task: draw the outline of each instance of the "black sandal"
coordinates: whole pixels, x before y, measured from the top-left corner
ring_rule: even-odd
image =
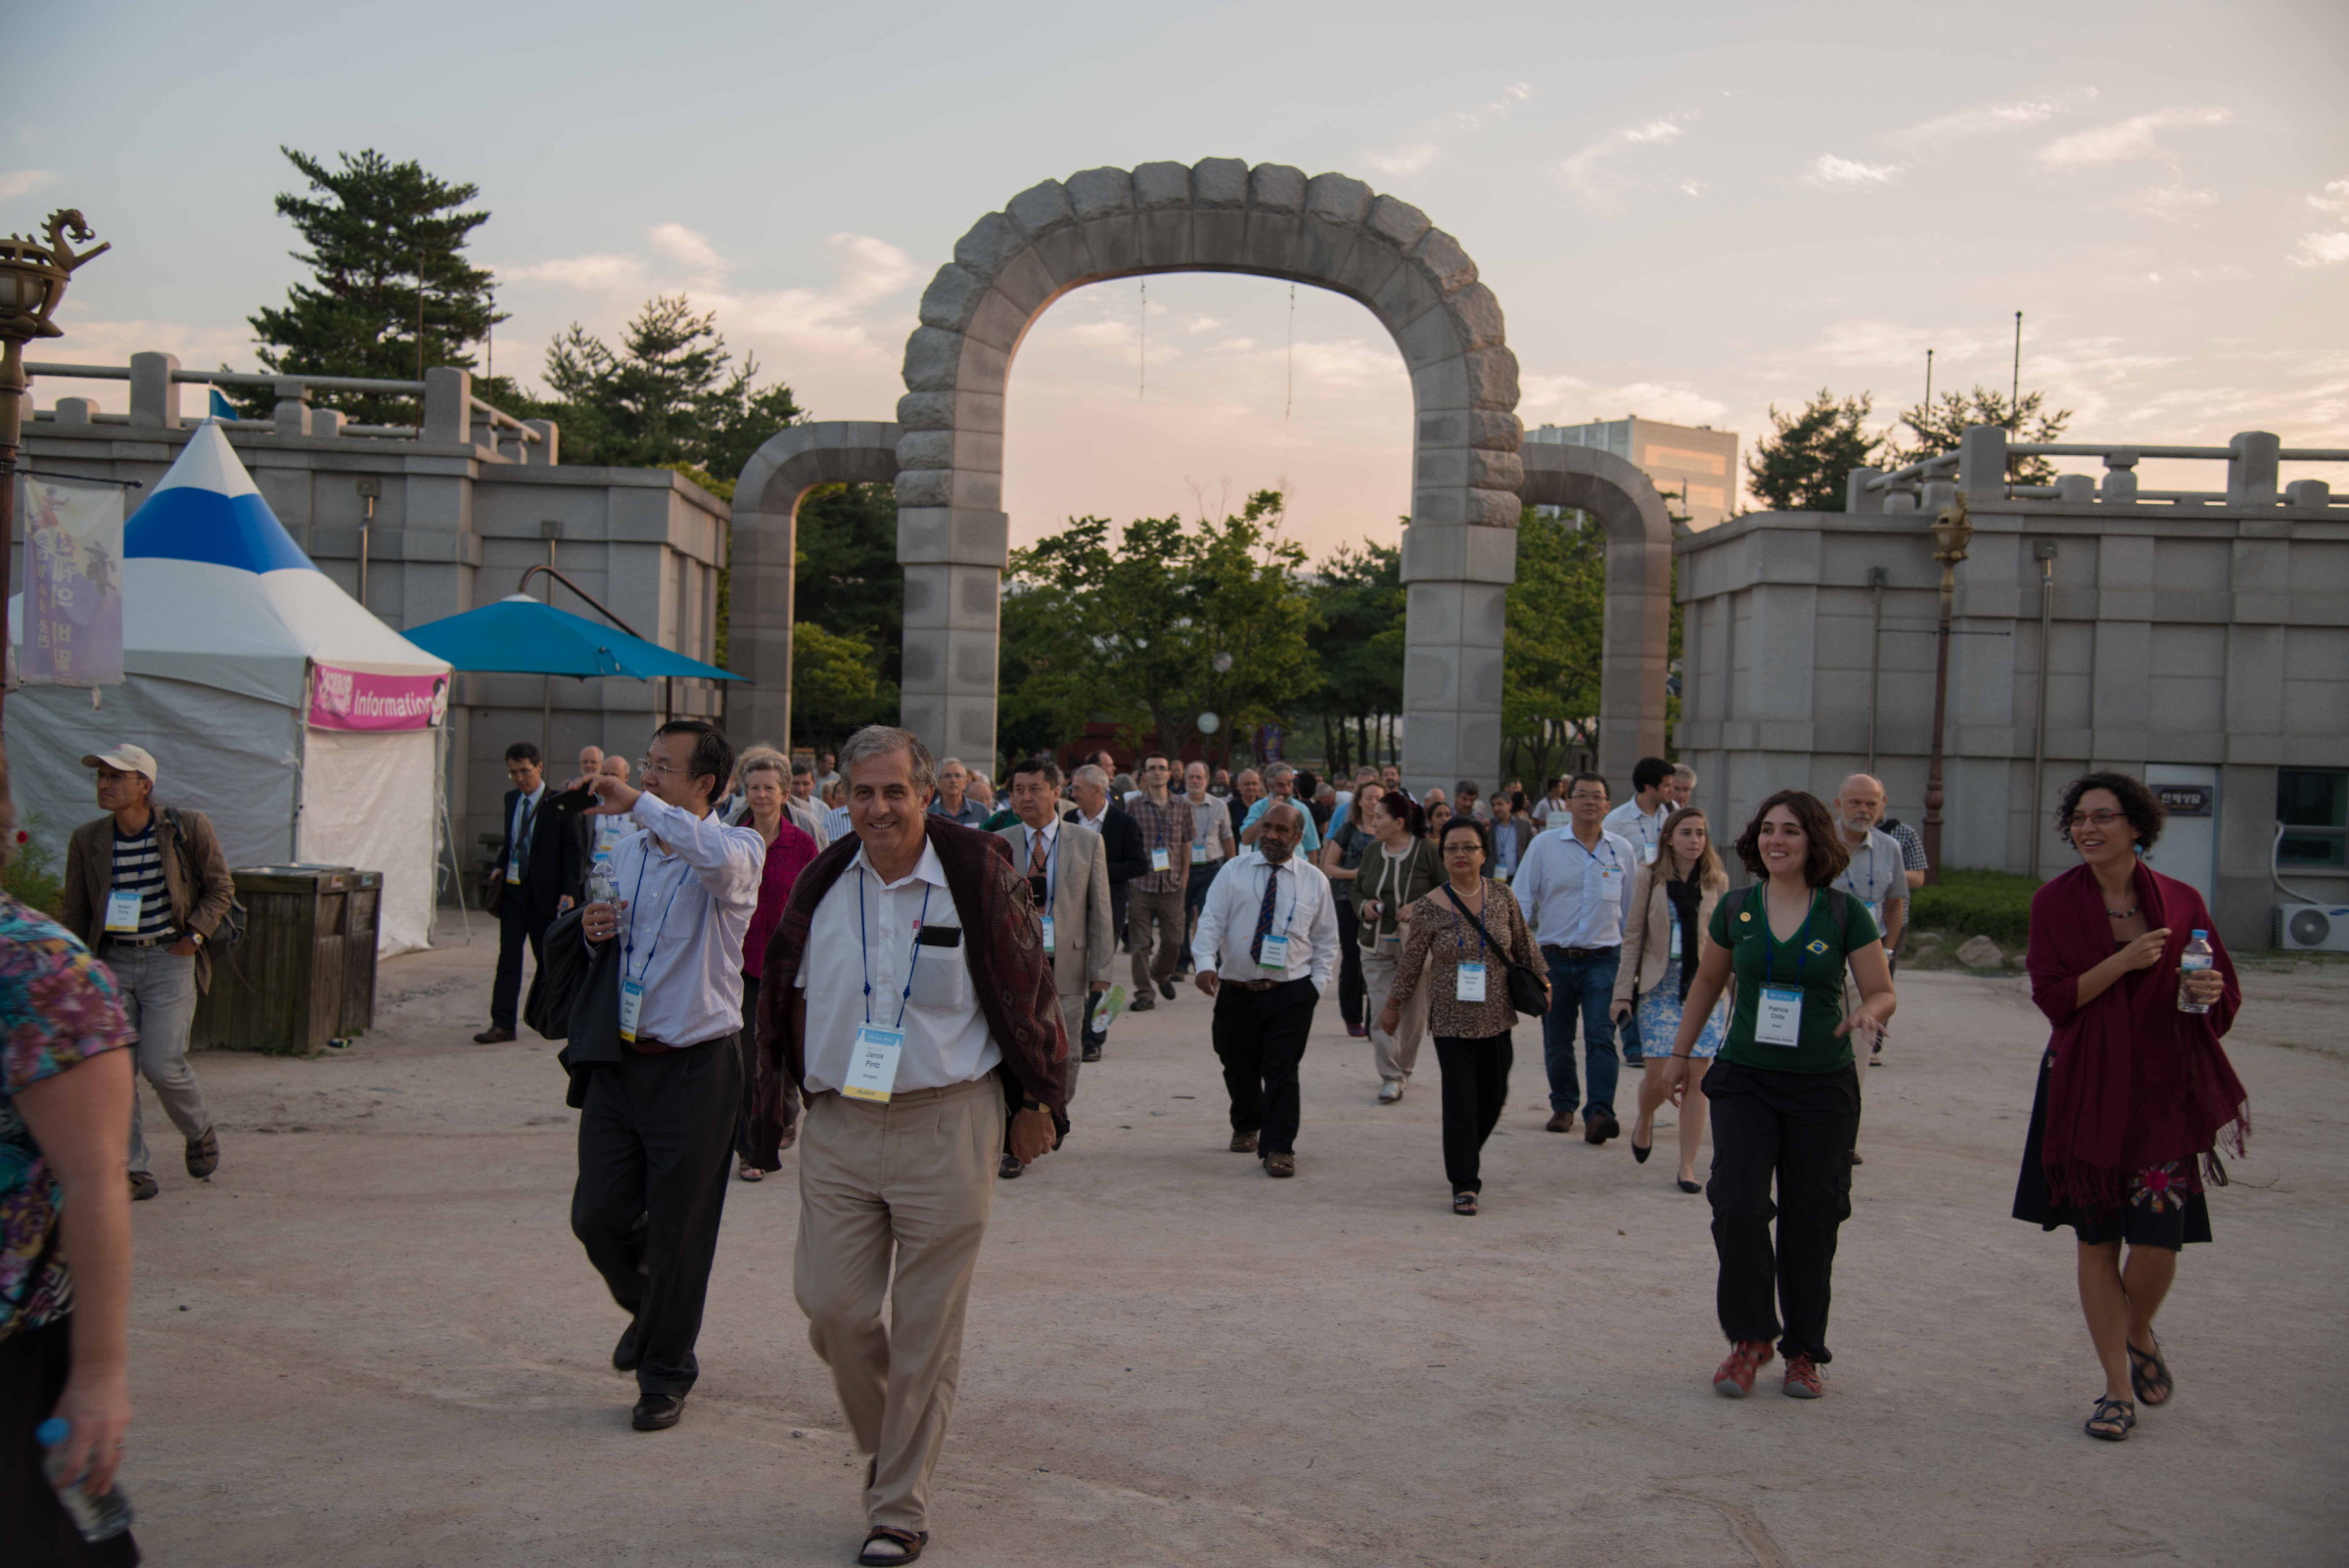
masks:
[[[2162,1357],[2157,1340],[2152,1352],[2141,1352],[2134,1345],[2124,1344],[2130,1360],[2133,1389],[2142,1404],[2156,1408],[2167,1404],[2174,1393],[2174,1380]]]
[[[857,1559],[858,1564],[868,1568],[888,1568],[892,1565],[910,1563],[918,1559],[929,1539],[929,1532],[915,1532],[893,1527],[876,1527],[870,1530]],[[899,1555],[874,1555],[871,1549],[874,1544],[883,1541],[893,1542],[905,1548]]]
[[[1452,1204],[1452,1211],[1456,1216],[1473,1217],[1479,1213],[1478,1196],[1475,1192],[1456,1192]]]
[[[2094,1411],[2084,1427],[2087,1435],[2102,1441],[2123,1442],[2137,1422],[2134,1402],[2110,1397],[2097,1399]],[[2099,1430],[2100,1426],[2111,1430]]]

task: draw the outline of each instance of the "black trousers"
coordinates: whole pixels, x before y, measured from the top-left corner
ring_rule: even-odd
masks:
[[[101,1543],[84,1543],[41,1470],[43,1452],[33,1433],[51,1414],[68,1379],[70,1365],[70,1316],[0,1339],[0,1559],[14,1568],[125,1568],[141,1560],[130,1532]]]
[[[516,1031],[521,988],[523,950],[526,944],[534,962],[543,960],[543,938],[552,921],[538,919],[522,908],[521,890],[509,886],[500,913],[499,950],[494,978],[490,1011],[492,1025],[511,1033]]]
[[[633,1316],[639,1391],[683,1396],[699,1375],[695,1353],[729,1174],[728,1165],[741,1107],[742,1064],[738,1035],[730,1035],[683,1050],[646,1056],[630,1052],[621,1063],[596,1066],[589,1082],[579,1126],[578,1172],[572,1212],[573,1229],[618,1304]]]
[[[738,1038],[745,1085],[754,1085],[774,1075],[759,1046],[758,1007],[760,985],[760,976],[742,975],[743,996],[743,1030]],[[746,1108],[737,1112],[734,1145],[735,1156],[747,1164],[751,1158],[750,1129]],[[746,1104],[751,1097],[747,1092],[744,1097]]]
[[[1351,1032],[1363,1027],[1366,987],[1360,965],[1359,940],[1359,921],[1350,899],[1341,898],[1335,899],[1340,946],[1339,1004],[1343,1020]]]
[[[1509,1033],[1488,1038],[1434,1037],[1442,1084],[1442,1145],[1448,1180],[1453,1193],[1481,1191],[1481,1149],[1492,1133],[1505,1106],[1508,1075],[1513,1063],[1513,1038]]]
[[[1221,1063],[1230,1104],[1230,1120],[1233,1131],[1259,1133],[1259,1154],[1293,1153],[1302,1112],[1298,1074],[1318,995],[1309,979],[1297,978],[1259,992],[1224,983],[1218,992],[1212,1025],[1212,1043]]]
[[[1806,1354],[1821,1364],[1832,1360],[1824,1343],[1839,1224],[1850,1215],[1850,1163],[1861,1116],[1861,1097],[1854,1068],[1824,1074],[1771,1071],[1717,1060],[1702,1082],[1710,1108],[1715,1154],[1707,1189],[1719,1264],[1717,1306],[1722,1330],[1730,1342],[1777,1340],[1781,1354]]]

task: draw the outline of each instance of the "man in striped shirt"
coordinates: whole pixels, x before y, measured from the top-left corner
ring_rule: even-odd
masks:
[[[185,1164],[189,1176],[206,1179],[218,1165],[219,1147],[213,1125],[186,1057],[199,992],[209,983],[209,955],[204,946],[230,909],[234,889],[224,855],[204,813],[156,806],[157,761],[143,748],[126,744],[81,759],[95,772],[98,803],[112,814],[80,826],[69,840],[61,921],[106,962],[118,984],[126,1014],[139,1035],[135,1062],[186,1141]],[[134,1096],[127,1171],[134,1199],[157,1195],[139,1099]]]

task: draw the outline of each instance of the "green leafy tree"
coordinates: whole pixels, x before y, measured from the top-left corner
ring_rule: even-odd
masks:
[[[1915,438],[1911,442],[1892,438],[1886,457],[1887,466],[1898,467],[1958,449],[1965,429],[1983,424],[2005,428],[2013,440],[2048,443],[2059,439],[2073,413],[2069,410],[2044,411],[2044,394],[2038,392],[2022,394],[2018,400],[1978,385],[1966,392],[1946,392],[1930,404],[1921,402],[1903,412],[1898,423]],[[2057,475],[2054,465],[2042,456],[2009,457],[2008,472],[2011,482],[2027,484],[2050,484]]]
[[[857,639],[872,651],[878,680],[893,698],[899,682],[904,577],[897,558],[897,514],[893,489],[883,484],[822,486],[804,495],[798,512],[794,588],[794,624],[819,623],[835,634]]]
[[[1323,730],[1323,756],[1333,775],[1341,777],[1361,761],[1382,760],[1390,747],[1388,721],[1401,711],[1405,591],[1401,580],[1401,548],[1364,541],[1359,547],[1341,546],[1317,568],[1310,591],[1317,627],[1313,640],[1323,678],[1312,701]]]
[[[1605,600],[1605,552],[1602,529],[1577,512],[1547,518],[1529,506],[1520,519],[1516,581],[1507,590],[1503,653],[1502,733],[1506,771],[1524,777],[1530,790],[1562,769],[1573,752],[1596,747]]]
[[[493,309],[491,274],[467,260],[464,248],[489,213],[465,208],[479,194],[477,185],[444,182],[413,161],[394,162],[373,149],[337,155],[339,167],[283,146],[280,151],[307,181],[307,194],[280,193],[274,208],[294,224],[305,248],[291,254],[311,272],[311,281],[291,286],[283,308],[264,306],[250,318],[263,369],[282,374],[414,379],[420,365],[473,366],[464,346],[482,341],[502,316]],[[418,400],[397,393],[319,392],[314,400],[363,424],[420,420]],[[234,400],[248,417],[268,417],[275,393],[258,389],[236,392]]]
[[[833,633],[814,622],[795,622],[793,633],[792,723],[796,741],[810,745],[837,744],[855,728],[882,718],[896,707],[897,692],[880,679],[875,650],[859,636]]]
[[[1772,404],[1773,433],[1762,438],[1746,461],[1749,487],[1767,510],[1843,512],[1850,469],[1874,464],[1881,438],[1868,435],[1864,426],[1872,409],[1872,393],[1838,398],[1824,389],[1798,413],[1784,414]]]
[[[1221,720],[1213,744],[1227,756],[1234,739],[1260,724],[1289,721],[1292,705],[1317,682],[1303,548],[1278,538],[1281,497],[1267,490],[1252,496],[1241,514],[1188,526],[1175,517],[1136,520],[1115,532],[1107,520],[1087,517],[1013,555],[1002,614],[1001,729],[1011,750],[1055,748],[1098,718],[1115,723],[1127,740],[1177,751],[1200,737],[1197,716],[1211,711]]]
[[[752,387],[759,368],[754,354],[736,362],[717,331],[714,313],[696,314],[684,296],[661,296],[647,302],[626,328],[617,349],[574,323],[549,346],[544,374],[553,398],[539,407],[562,425],[563,454],[567,462],[644,467],[691,465],[731,482],[765,438],[806,417],[788,386]]]

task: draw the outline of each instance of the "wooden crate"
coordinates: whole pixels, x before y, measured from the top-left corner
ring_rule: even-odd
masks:
[[[280,865],[238,869],[233,874],[239,899],[248,911],[248,937],[233,952],[216,954],[210,991],[199,1002],[191,1045],[303,1055],[319,1053],[331,1039],[354,1037],[372,1026],[382,874],[333,866]]]

